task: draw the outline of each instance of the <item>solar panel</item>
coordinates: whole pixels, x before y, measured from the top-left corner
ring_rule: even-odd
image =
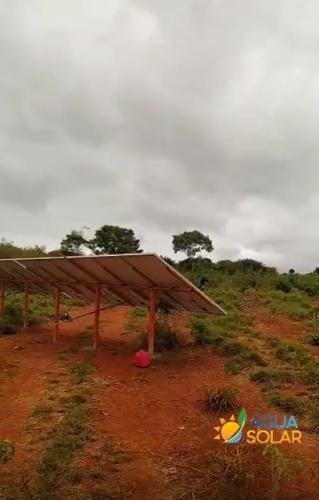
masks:
[[[164,301],[173,309],[200,313],[221,314],[226,314],[224,310],[188,280],[156,254],[146,253],[139,254],[127,254],[92,256],[27,258],[0,260],[0,281],[7,281],[23,288],[26,280],[34,290],[43,291],[59,285],[62,292],[76,298],[83,296],[93,300],[95,293],[96,286],[101,286],[101,299],[106,302],[115,299],[122,303],[124,302],[134,306],[148,304],[150,288],[155,290],[159,301]]]

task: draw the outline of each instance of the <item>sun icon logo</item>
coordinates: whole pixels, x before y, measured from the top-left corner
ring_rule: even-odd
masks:
[[[239,442],[242,436],[242,432],[245,425],[247,421],[247,414],[246,409],[242,408],[239,414],[237,422],[233,414],[228,421],[223,418],[220,418],[221,425],[213,428],[219,433],[214,439],[223,439],[224,443],[233,444]]]

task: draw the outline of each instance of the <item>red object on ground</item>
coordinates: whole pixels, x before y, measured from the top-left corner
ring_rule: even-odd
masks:
[[[145,368],[149,366],[150,366],[151,362],[149,354],[145,351],[144,350],[140,350],[134,354],[134,365],[137,367]]]

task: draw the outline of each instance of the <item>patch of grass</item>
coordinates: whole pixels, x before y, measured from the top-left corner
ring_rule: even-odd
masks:
[[[309,298],[305,293],[299,290],[293,289],[290,293],[286,293],[280,290],[276,290],[270,291],[267,294],[269,308],[270,308],[272,312],[282,314],[286,316],[291,318],[300,320],[307,319],[311,319],[313,316],[314,308],[313,308]]]
[[[224,343],[221,349],[222,354],[228,357],[232,358],[226,365],[226,370],[231,374],[237,374],[244,369],[254,365],[262,366],[266,366],[266,363],[262,357],[257,351],[250,347],[242,343],[236,341],[228,342],[230,341]]]
[[[71,369],[71,373],[73,381],[75,384],[79,384],[83,383],[92,370],[92,366],[90,363],[84,362],[79,362],[75,364],[74,364]]]
[[[276,357],[295,369],[295,372],[300,381],[316,390],[319,390],[319,364],[317,359],[307,350],[298,344],[290,343],[274,338],[268,340],[268,344],[271,346],[275,353]]]
[[[305,414],[305,408],[304,403],[301,399],[297,399],[296,397],[288,395],[282,394],[277,391],[269,394],[269,403],[274,406],[278,407],[287,412],[291,414],[301,416]]]
[[[12,441],[7,439],[3,439],[5,440],[0,440],[0,463],[4,464],[13,459],[13,458],[15,454],[15,449],[14,445]]]
[[[306,415],[306,419],[308,423],[308,427],[310,431],[319,434],[319,397],[317,396],[316,398],[312,398],[308,407],[307,413]]]
[[[111,485],[111,486],[103,488],[96,488],[92,489],[90,493],[89,500],[118,500],[126,498],[126,493],[120,486],[116,485]]]
[[[234,409],[238,407],[239,403],[236,394],[236,389],[231,386],[226,386],[221,388],[209,386],[205,388],[205,393],[203,402],[206,409],[211,412],[226,412]]]
[[[270,498],[276,500],[278,496],[280,489],[283,485],[288,483],[292,478],[297,468],[300,468],[302,464],[300,460],[292,459],[286,455],[274,445],[269,444],[265,446],[263,453],[264,456],[268,457],[269,461],[270,473],[271,477],[270,486]]]
[[[127,313],[126,318],[126,322],[125,329],[126,333],[130,333],[135,332],[141,330],[141,325],[144,323],[148,313],[147,308],[143,306],[137,306]]]
[[[267,369],[262,369],[256,370],[250,374],[250,380],[255,382],[269,386],[277,387],[284,383],[292,383],[296,381],[296,374],[294,371],[287,369],[276,369],[271,367]]]
[[[156,333],[154,343],[154,350],[158,352],[169,350],[174,350],[182,345],[181,341],[177,334],[175,330],[171,327],[166,319],[162,319],[157,322],[156,329]],[[147,335],[144,331],[141,335],[140,348],[145,349],[147,346]]]
[[[295,343],[287,342],[277,338],[272,338],[268,340],[268,344],[272,347],[275,353],[277,358],[286,362],[290,363],[299,364],[303,364],[309,361],[311,357],[311,353],[300,345]]]
[[[51,418],[53,412],[53,408],[49,406],[39,406],[35,408],[32,414],[32,416],[38,418],[47,419]]]
[[[69,478],[70,482],[80,480],[78,472],[70,471],[69,466],[76,452],[82,449],[88,440],[90,434],[88,424],[88,407],[86,395],[76,392],[69,396],[59,398],[60,407],[63,413],[63,419],[54,430],[52,439],[45,451],[39,467],[39,476],[37,488],[35,494],[35,498],[43,500],[54,500],[56,496],[57,483],[61,477],[70,475]],[[71,382],[80,383],[85,382],[93,367],[88,363],[77,363],[71,367]]]
[[[206,500],[210,499],[223,500],[227,499],[246,500],[255,498],[256,485],[261,478],[255,471],[255,466],[254,459],[251,448],[240,443],[234,447],[224,446],[198,457],[197,461],[191,460],[189,470],[187,464],[183,463],[183,467],[186,472],[188,483],[187,490],[181,498],[189,500],[194,499],[201,499]]]
[[[300,377],[301,381],[312,388],[317,391],[319,390],[319,362],[315,359],[310,359],[309,362],[302,366],[300,372]]]
[[[307,339],[308,343],[314,346],[319,346],[319,333],[315,333],[310,335],[309,335]]]

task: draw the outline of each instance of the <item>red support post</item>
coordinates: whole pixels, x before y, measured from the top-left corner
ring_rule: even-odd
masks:
[[[157,298],[156,293],[154,289],[150,289],[149,302],[149,311],[148,334],[148,351],[151,358],[153,357],[154,353],[154,344],[156,329],[156,316],[157,302]]]
[[[95,295],[95,321],[93,335],[93,349],[96,349],[98,345],[99,337],[99,326],[100,322],[101,296],[101,286],[98,285],[96,288]]]
[[[56,343],[57,337],[59,333],[59,329],[60,309],[60,303],[61,289],[60,285],[55,288],[55,309],[54,324],[53,339],[53,343]]]
[[[28,321],[29,303],[29,290],[28,283],[26,280],[25,282],[24,299],[23,318],[22,337],[22,345],[25,346],[26,341],[26,337],[28,325]]]
[[[4,282],[2,279],[0,282],[0,315],[2,316],[4,313],[4,301],[5,297],[4,288]]]

